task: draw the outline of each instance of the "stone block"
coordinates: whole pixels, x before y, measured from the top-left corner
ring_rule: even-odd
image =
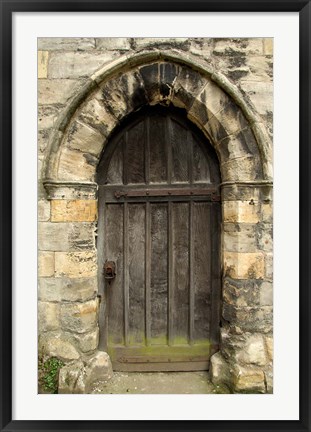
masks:
[[[64,301],[79,302],[79,301],[83,302],[89,300],[90,298],[94,298],[94,296],[97,292],[97,277],[87,277],[85,278],[73,278],[75,279],[63,278],[59,279],[60,281],[60,291],[61,299]]]
[[[262,253],[250,253],[230,252],[224,251],[224,259],[225,275],[234,279],[260,279],[264,278],[265,271],[265,267],[264,256]]]
[[[210,362],[210,374],[211,380],[214,385],[229,385],[231,381],[231,378],[229,370],[229,366],[227,362],[222,355],[221,352],[217,352],[211,357]]]
[[[95,48],[95,38],[80,38],[76,37],[74,38],[66,37],[60,38],[62,37],[51,37],[43,38],[39,37],[38,40],[38,49],[41,50],[84,50],[91,49]]]
[[[271,394],[273,393],[273,373],[272,366],[264,371],[266,386],[266,393]]]
[[[42,252],[42,251],[38,253],[38,276],[41,277],[50,277],[54,276],[55,268],[55,261],[54,252]]]
[[[85,153],[64,148],[60,156],[58,173],[60,178],[63,180],[76,181],[94,181],[95,173],[98,162],[98,159],[94,156],[88,153]]]
[[[159,83],[159,67],[158,63],[154,63],[154,64],[145,65],[140,68],[139,71],[141,77],[142,77],[144,89],[149,101],[152,102],[155,100],[160,100]]]
[[[273,82],[266,82],[246,81],[242,80],[240,84],[243,91],[246,93],[253,104],[257,112],[261,115],[265,115],[269,112],[273,112]]]
[[[95,248],[95,237],[94,233],[95,227],[93,223],[82,222],[78,223],[65,223],[61,222],[57,223],[51,222],[42,222],[38,224],[38,246],[39,250],[60,251],[89,250]]]
[[[272,202],[268,203],[262,203],[261,207],[262,213],[262,222],[272,224],[273,220],[273,207]]]
[[[262,282],[257,280],[236,280],[229,278],[225,278],[223,284],[223,300],[227,303],[237,307],[248,307],[259,306],[260,302],[260,289]]]
[[[189,115],[194,117],[201,118],[201,123],[206,125],[211,118],[224,109],[226,105],[230,104],[231,99],[221,88],[211,81],[206,81],[207,84],[196,98],[193,103],[189,112]],[[202,111],[202,105],[206,108],[206,112]]]
[[[240,157],[223,162],[221,161],[221,169],[222,177],[223,181],[239,182],[248,181],[253,181],[255,177],[255,179],[260,178],[260,173],[258,173],[258,158],[251,155]]]
[[[79,119],[94,129],[98,130],[103,136],[108,137],[109,135],[116,126],[118,122],[116,118],[112,115],[102,102],[102,94],[103,93],[99,92],[94,95],[94,97],[85,104],[79,115]]]
[[[105,83],[101,87],[102,97],[101,101],[109,112],[113,114],[118,120],[122,119],[126,115],[133,111],[148,103],[142,76],[136,71],[131,71]]]
[[[274,42],[273,38],[264,38],[263,41],[264,50],[264,54],[269,55],[273,55],[273,42]]]
[[[62,367],[59,372],[58,391],[59,394],[81,394],[85,393],[84,372],[84,365],[82,361],[76,361]]]
[[[39,299],[43,301],[60,301],[79,302],[83,302],[95,297],[94,296],[97,292],[97,277],[89,278],[91,277],[83,278],[75,278],[75,279],[56,277],[58,278],[39,278]]]
[[[51,106],[47,105],[43,105],[38,107],[38,130],[49,129],[53,127],[57,118],[59,115],[61,110],[60,107]]]
[[[77,182],[75,183],[69,183],[68,185],[64,184],[46,184],[45,187],[47,193],[50,200],[92,200],[96,199],[97,193],[97,183],[90,183],[82,184]]]
[[[193,105],[195,100],[195,96],[201,94],[204,88],[207,84],[207,79],[197,72],[185,67],[180,67],[180,71],[174,83],[173,90],[171,95],[171,99],[174,105],[178,107],[189,109]],[[199,106],[203,105],[199,102]]]
[[[104,138],[98,130],[94,129],[80,121],[74,121],[71,125],[68,131],[67,136],[67,144],[70,149],[78,150],[82,152],[89,153],[97,157],[101,154]]]
[[[133,41],[133,45],[134,45],[136,49],[140,48],[145,48],[150,47],[154,48],[158,47],[162,49],[166,47],[170,49],[174,48],[187,50],[190,46],[190,42],[188,38],[154,38],[145,37],[141,38],[134,38]]]
[[[81,352],[85,353],[96,350],[98,346],[99,338],[99,330],[98,326],[95,330],[89,333],[82,334],[78,334],[74,335],[75,342],[77,346]]]
[[[257,224],[257,234],[258,248],[261,250],[271,252],[273,249],[273,226],[270,224],[264,223],[261,223]]]
[[[47,340],[45,347],[45,353],[50,357],[56,357],[63,361],[78,360],[80,356],[76,349],[69,341],[54,337]]]
[[[204,58],[208,58],[210,57],[213,50],[213,39],[211,38],[191,38],[189,39],[190,45],[189,51],[193,54]]]
[[[38,221],[49,221],[50,219],[50,201],[44,200],[39,200],[38,203]]]
[[[222,202],[231,201],[251,202],[252,198],[255,204],[260,199],[261,195],[261,188],[248,185],[231,184],[223,185],[222,192]]]
[[[74,93],[78,91],[78,87],[79,81],[71,79],[40,79],[38,82],[38,101],[39,105],[65,104],[67,103]]]
[[[96,329],[97,325],[98,309],[98,303],[97,299],[95,299],[82,303],[65,303],[61,304],[61,310],[60,314],[61,318],[61,323],[63,330],[68,331],[79,333],[86,333]]]
[[[97,272],[97,262],[96,255],[95,251],[85,251],[81,252],[55,252],[55,276],[57,277],[82,278],[96,276]]]
[[[92,222],[96,221],[97,217],[97,200],[51,200],[51,222]]]
[[[178,65],[171,63],[160,63],[159,66],[159,87],[160,93],[163,98],[165,98],[169,97],[172,92],[173,87],[177,77],[179,74],[180,68]]]
[[[266,253],[265,257],[266,267],[265,277],[271,280],[272,280],[273,276],[273,254],[271,253]]]
[[[228,362],[235,361],[236,354],[244,347],[246,339],[248,333],[244,332],[237,333],[232,331],[232,326],[230,322],[230,327],[227,322],[226,325],[222,326],[220,330],[220,340],[222,351],[222,355]]]
[[[254,205],[251,201],[223,201],[223,218],[224,222],[227,222],[255,224],[260,221],[260,204],[254,201]]]
[[[47,278],[39,278],[38,281],[38,296],[39,300],[47,302],[57,302],[61,301],[61,297],[60,290],[58,282],[57,284],[58,279],[49,277]]]
[[[250,128],[247,128],[242,130],[235,134],[230,135],[217,143],[216,144],[216,151],[218,151],[221,156],[221,163],[224,163],[228,161],[246,156],[252,155],[254,158],[258,157],[258,148],[253,132]],[[261,174],[261,168],[258,172]],[[261,163],[259,160],[259,165]]]
[[[261,54],[263,53],[263,39],[261,38],[215,38],[214,41],[215,42],[213,54],[217,56],[223,56],[223,55],[235,57],[250,55]]]
[[[115,37],[106,37],[102,38],[97,38],[95,39],[96,43],[96,49],[102,50],[119,51],[126,51],[131,49],[131,39],[129,38]]]
[[[40,129],[42,130],[38,130],[37,139],[38,137],[38,155],[39,157],[42,155],[44,157],[48,144],[51,131],[50,129]],[[41,169],[37,171],[40,173],[41,173]]]
[[[264,393],[266,392],[264,372],[261,369],[253,367],[244,367],[237,365],[233,368],[233,372],[234,380],[233,378],[234,390],[237,393]]]
[[[230,323],[230,327],[235,329],[236,325],[242,332],[252,332],[271,333],[273,326],[273,311],[272,307],[268,306],[259,307],[237,307],[233,305],[227,304],[225,301],[223,304],[223,318]]]
[[[250,73],[247,77],[243,77],[243,80],[248,80],[252,82],[256,81],[259,82],[272,82],[273,78],[273,61],[270,56],[257,56],[255,57],[247,58],[246,63],[250,69]]]
[[[265,366],[268,362],[265,345],[264,339],[262,335],[258,335],[254,334],[255,335],[250,335],[247,339],[245,344],[241,350],[237,353],[236,358],[239,363],[259,365],[257,366]]]
[[[266,344],[266,348],[269,360],[272,361],[273,359],[273,337],[271,336],[266,336],[265,339]]]
[[[228,57],[222,58],[223,61],[217,63],[218,68],[222,70],[227,77],[232,81],[238,83],[240,79],[244,80],[248,79],[250,75],[250,71],[248,66],[240,66],[242,67],[236,66],[231,67],[232,61],[232,59],[234,63],[236,62],[236,58]],[[246,63],[246,59],[242,58],[243,62],[241,63]],[[227,66],[228,64],[229,62],[229,66]]]
[[[231,252],[256,252],[258,248],[256,238],[256,224],[250,224],[244,223],[240,224],[234,223],[224,223],[223,240],[224,250]]]
[[[58,330],[60,327],[60,305],[57,303],[43,302],[39,301],[38,306],[38,318],[39,332]]]
[[[38,336],[38,352],[40,358],[41,356],[42,360],[44,360],[48,357],[46,354],[46,348],[45,348],[48,341],[52,338],[60,338],[63,334],[60,328],[56,330],[39,333]]]
[[[110,359],[107,353],[99,351],[91,357],[88,361],[85,367],[85,376],[84,378],[86,390],[87,393],[91,393],[95,385],[99,383],[104,382],[112,378],[113,373]]]
[[[273,304],[273,287],[272,282],[268,282],[266,281],[262,283],[260,290],[260,302],[261,306],[272,306]]]
[[[58,52],[54,51],[53,53],[50,53],[49,68],[49,78],[58,79],[64,79],[68,78],[72,79],[79,78],[88,77],[96,71],[116,57],[117,53],[106,51],[97,52],[95,51],[90,52],[86,51]]]
[[[48,67],[48,63],[49,53],[46,51],[38,51],[38,77],[39,79],[43,78],[47,78]]]
[[[218,143],[219,141],[223,140],[229,136],[236,135],[243,130],[247,128],[248,124],[242,112],[233,101],[229,101],[226,106],[213,116],[210,116],[204,126],[207,131],[212,138],[214,142]],[[243,155],[247,155],[246,151]],[[235,149],[232,149],[233,154]]]
[[[236,57],[232,56],[219,56],[216,60],[217,69],[222,71],[223,74],[238,85],[241,81],[246,82],[271,82],[273,78],[273,61],[270,56],[261,55],[251,56],[245,56],[241,55]]]

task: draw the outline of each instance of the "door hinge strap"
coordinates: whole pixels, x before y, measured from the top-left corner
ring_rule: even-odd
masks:
[[[205,196],[209,197],[213,201],[220,201],[220,197],[215,189],[185,189],[187,188],[181,189],[173,188],[171,189],[146,189],[142,190],[142,189],[122,191],[115,191],[114,195],[116,199],[124,198],[147,197],[154,197],[187,196]]]

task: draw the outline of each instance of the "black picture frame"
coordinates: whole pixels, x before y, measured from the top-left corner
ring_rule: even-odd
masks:
[[[1,134],[0,159],[1,163],[0,200],[1,228],[0,270],[1,280],[0,294],[1,322],[0,342],[1,370],[0,375],[1,431],[33,431],[37,430],[52,431],[83,430],[87,431],[134,430],[146,430],[155,431],[176,430],[180,431],[193,430],[223,431],[236,430],[268,431],[277,430],[310,431],[310,363],[310,267],[310,134],[310,96],[311,92],[310,83],[311,70],[310,39],[311,7],[310,1],[296,0],[216,0],[212,1],[164,0],[146,2],[142,0],[128,1],[83,0],[69,1],[50,1],[32,0],[18,1],[0,0],[1,24],[1,106],[0,126]],[[300,281],[299,308],[300,342],[299,384],[300,388],[300,419],[295,421],[117,421],[12,421],[12,251],[12,93],[12,17],[14,12],[95,12],[93,11],[136,12],[198,12],[202,11],[219,12],[299,12],[299,33],[300,78],[299,176],[300,186],[299,191],[300,207],[299,245],[300,261],[299,273]]]

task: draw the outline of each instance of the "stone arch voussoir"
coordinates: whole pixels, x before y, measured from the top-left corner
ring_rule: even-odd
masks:
[[[237,88],[221,75],[192,61],[188,57],[184,60],[180,54],[151,52],[137,55],[130,59],[122,58],[112,63],[91,77],[60,119],[49,147],[44,170],[45,183],[58,182],[94,182],[97,166],[100,156],[111,133],[124,117],[146,105],[171,104],[185,109],[189,119],[197,125],[210,140],[219,157],[223,181],[250,181],[271,179],[270,155],[267,135],[256,114],[244,101]]]

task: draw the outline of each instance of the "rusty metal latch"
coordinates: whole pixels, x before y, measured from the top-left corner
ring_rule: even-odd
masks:
[[[114,279],[116,275],[116,269],[115,262],[106,260],[104,264],[104,270],[103,268],[104,278],[109,281],[110,281]]]

